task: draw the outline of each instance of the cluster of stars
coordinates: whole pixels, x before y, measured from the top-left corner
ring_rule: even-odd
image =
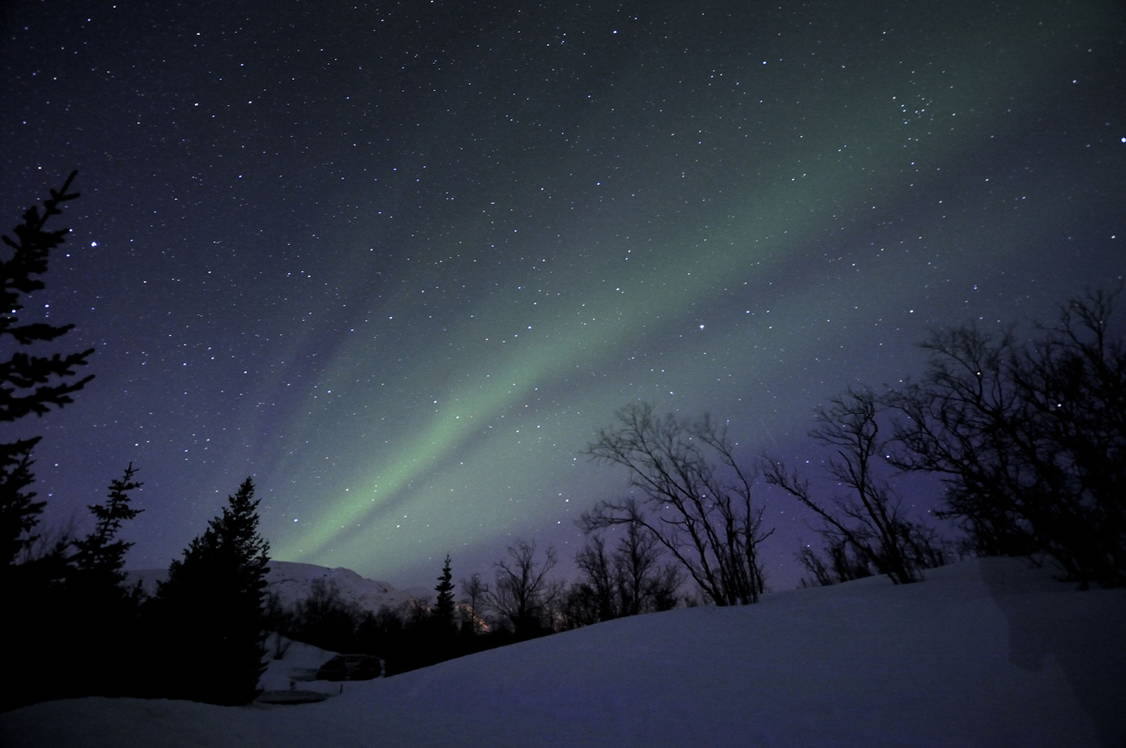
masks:
[[[263,523],[276,557],[343,566],[405,584],[428,581],[447,551],[465,571],[484,570],[518,536],[558,545],[564,558],[583,541],[572,521],[593,502],[625,490],[625,475],[576,457],[618,407],[639,399],[684,415],[722,415],[751,461],[762,448],[817,465],[804,434],[818,403],[857,382],[878,386],[917,373],[928,328],[976,319],[992,327],[1046,317],[1066,296],[1121,275],[1121,196],[1126,163],[1111,9],[958,2],[935,8],[878,3],[867,22],[837,3],[762,8],[731,2],[705,10],[658,4],[634,12],[579,3],[512,12],[439,3],[387,12],[365,6],[327,8],[288,1],[214,8],[203,28],[194,5],[176,2],[130,11],[112,5],[94,15],[25,3],[5,12],[4,168],[3,203],[10,217],[74,167],[84,196],[66,212],[75,235],[56,259],[36,308],[55,321],[75,321],[74,345],[96,344],[95,381],[70,407],[43,420],[42,473],[57,520],[77,514],[131,460],[145,482],[131,565],[164,566],[248,473],[263,496]],[[776,525],[766,572],[779,587],[796,581],[792,552],[808,534],[793,507],[764,495]]]

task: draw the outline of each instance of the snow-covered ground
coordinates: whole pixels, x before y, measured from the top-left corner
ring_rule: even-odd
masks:
[[[880,577],[833,587],[772,594],[758,605],[739,608],[693,608],[621,620],[471,656],[388,679],[346,684],[342,693],[318,704],[225,708],[175,701],[91,698],[45,703],[0,715],[0,744],[7,746],[437,746],[441,745],[942,746],[1123,746],[1126,740],[1126,590],[1078,590],[1016,560],[987,558],[932,571],[924,583],[896,588]],[[320,656],[297,648],[294,658]]]
[[[276,634],[271,634],[267,640],[268,657],[267,668],[259,680],[259,687],[267,691],[280,691],[295,688],[303,690],[334,694],[338,693],[340,684],[336,682],[306,680],[315,675],[317,669],[337,654],[311,645],[282,638],[285,648],[284,658],[280,660],[271,659],[276,642]]]

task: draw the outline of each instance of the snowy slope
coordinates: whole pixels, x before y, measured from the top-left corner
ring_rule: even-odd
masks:
[[[456,660],[388,679],[346,685],[343,694],[313,705],[227,708],[166,701],[83,699],[40,704],[0,716],[0,745],[109,746],[132,744],[176,746],[558,745],[825,746],[1122,746],[1126,740],[1126,590],[1080,592],[1014,560],[990,559],[934,570],[925,583],[895,588],[883,579],[867,579],[837,587],[777,593],[757,605],[741,608],[693,608],[616,621]]]
[[[314,580],[321,579],[335,583],[344,599],[354,602],[363,609],[377,612],[383,606],[396,609],[417,598],[429,601],[433,594],[423,589],[398,590],[385,582],[365,578],[346,568],[330,568],[311,564],[270,560],[267,579],[269,591],[278,594],[282,604],[290,608],[297,602],[309,596]],[[150,595],[155,593],[157,582],[166,576],[167,571],[162,569],[128,571],[130,582],[141,581],[143,588]]]

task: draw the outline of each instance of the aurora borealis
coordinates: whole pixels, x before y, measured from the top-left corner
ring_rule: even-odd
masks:
[[[78,323],[67,346],[95,345],[94,381],[71,406],[27,427],[44,435],[37,470],[51,523],[77,519],[130,460],[141,468],[131,567],[163,566],[194,536],[247,474],[254,474],[273,557],[349,568],[400,586],[429,583],[449,551],[458,577],[487,569],[517,537],[553,545],[568,559],[582,540],[573,520],[594,502],[624,489],[625,476],[577,456],[618,407],[637,398],[678,413],[723,418],[751,461],[765,448],[797,462],[818,460],[804,437],[813,407],[853,383],[887,384],[917,372],[923,357],[915,346],[932,326],[975,321],[990,328],[1047,318],[1066,297],[1123,278],[1126,209],[1125,14],[1120,3],[560,3],[524,4],[239,2],[47,4],[17,0],[0,9],[5,232],[23,208],[77,167],[82,198],[69,207],[64,222],[75,230],[34,305],[54,321]],[[797,538],[813,539],[792,505],[763,491],[775,535],[764,549],[770,583],[793,583]],[[937,498],[924,492],[909,501],[923,513]]]

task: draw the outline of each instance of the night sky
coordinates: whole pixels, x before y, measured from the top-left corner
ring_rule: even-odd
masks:
[[[1089,287],[1110,288],[1126,271],[1126,12],[1120,2],[617,2],[512,4],[436,2],[6,2],[0,6],[2,231],[75,168],[82,196],[59,223],[73,229],[28,311],[78,326],[55,349],[95,348],[92,382],[69,407],[17,429],[45,435],[37,453],[38,491],[50,501],[46,525],[86,527],[86,510],[131,460],[140,468],[142,515],[126,527],[131,567],[166,567],[249,473],[257,481],[263,527],[275,558],[346,567],[400,586],[432,584],[446,552],[453,553],[455,578],[483,571],[517,538],[555,545],[566,561],[583,541],[573,521],[597,500],[619,496],[627,476],[577,455],[619,407],[640,398],[665,411],[724,419],[749,463],[765,450],[798,463],[820,460],[805,436],[814,407],[853,383],[880,387],[921,371],[919,343],[934,326],[976,321],[987,329],[1051,317],[1057,304]],[[763,549],[769,586],[793,586],[799,540],[815,540],[791,501],[763,490],[767,524],[779,528]],[[933,485],[909,482],[907,502],[919,518],[938,500]]]

